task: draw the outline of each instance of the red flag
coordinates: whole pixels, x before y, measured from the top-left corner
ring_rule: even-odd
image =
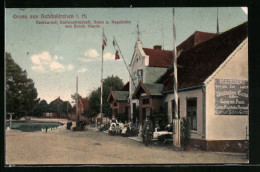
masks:
[[[115,60],[119,60],[120,58],[119,54],[117,53],[119,53],[117,49],[115,55]]]
[[[82,114],[84,110],[83,104],[81,99],[78,100],[78,105],[79,113]]]

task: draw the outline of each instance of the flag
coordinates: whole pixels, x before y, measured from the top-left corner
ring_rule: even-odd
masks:
[[[78,103],[79,114],[82,114],[84,112],[84,108],[81,98],[80,100],[79,98]]]
[[[115,40],[115,37],[113,40],[113,45],[116,51],[115,56],[115,60],[119,60],[120,59],[119,52],[117,46],[118,46]]]
[[[104,33],[104,30],[103,32],[103,40],[102,38],[103,42],[102,45],[102,49],[103,51],[106,45],[107,47],[107,39]]]
[[[120,58],[118,50],[116,50],[115,56],[115,60],[119,60]]]

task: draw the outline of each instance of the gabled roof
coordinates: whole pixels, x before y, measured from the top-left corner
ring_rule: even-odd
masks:
[[[134,92],[132,96],[134,98],[139,98],[142,93],[146,93],[149,96],[162,96],[163,84],[145,84],[141,82],[140,81]]]
[[[114,92],[116,99],[116,100],[121,101],[126,100],[129,95],[129,92],[127,91],[114,91]]]
[[[187,88],[201,85],[227,58],[247,37],[248,31],[247,32],[248,23],[246,22],[221,34],[207,41],[203,42],[181,54],[178,58],[178,87],[179,89],[183,88]],[[170,67],[167,72],[158,80],[158,83],[163,83],[164,85],[163,91],[168,91],[173,90],[173,71]]]
[[[149,56],[149,62],[148,66],[153,67],[165,67],[169,68],[172,63],[173,56],[173,52],[168,50],[155,49],[143,48],[143,49],[145,53],[145,54]]]
[[[129,95],[129,92],[127,91],[115,91],[111,90],[107,100],[108,102],[112,99],[119,101],[126,101]]]
[[[187,39],[177,46],[177,51],[179,51],[183,52],[189,50],[189,49],[194,47],[199,44],[208,40],[218,35],[219,34],[213,33],[203,32],[199,31],[195,31],[192,35],[187,38]]]
[[[61,100],[60,97],[57,98],[51,102],[59,103],[63,102],[62,98]]]

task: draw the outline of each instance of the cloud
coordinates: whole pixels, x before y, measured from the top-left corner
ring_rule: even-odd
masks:
[[[83,53],[84,56],[92,58],[95,58],[99,56],[99,54],[96,49],[88,49],[90,50],[85,50]]]
[[[71,64],[70,64],[65,67],[61,62],[60,64],[59,60],[63,60],[63,58],[62,56],[54,55],[52,56],[50,52],[46,51],[43,52],[39,54],[35,54],[31,56],[31,60],[33,64],[31,67],[32,70],[42,72],[46,72],[50,71],[55,72],[60,72],[69,71],[73,70],[74,66]]]
[[[51,71],[56,71],[61,72],[64,68],[64,66],[58,62],[56,61],[52,61],[54,62],[51,62],[49,66]]]
[[[74,66],[72,64],[68,64],[70,65],[67,65],[67,70],[70,71],[74,69]]]
[[[87,49],[89,50],[85,50],[84,52],[81,52],[81,56],[82,55],[85,57],[81,57],[77,58],[80,60],[78,61],[87,62],[94,61],[99,59],[98,56],[99,58],[99,54],[97,50],[95,49]]]
[[[45,51],[45,52],[40,53],[42,54],[32,55],[31,58],[32,62],[36,65],[42,65],[47,64],[51,62],[51,56],[49,52]]]
[[[115,54],[113,54],[109,52],[108,52],[104,54],[104,60],[106,61],[111,60],[115,60]],[[121,58],[120,57],[119,61],[123,60]],[[118,61],[117,59],[116,61]]]
[[[113,54],[109,52],[108,52],[104,54],[104,60],[114,60],[115,59]]]
[[[77,71],[79,73],[83,73],[87,71],[87,69],[86,68],[82,68]]]

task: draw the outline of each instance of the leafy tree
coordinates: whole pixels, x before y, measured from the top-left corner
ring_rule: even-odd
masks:
[[[15,116],[22,116],[27,115],[28,112],[32,110],[34,106],[38,103],[39,99],[37,99],[37,91],[35,87],[34,88],[34,83],[32,79],[28,78],[26,70],[22,70],[20,66],[16,63],[14,61],[12,58],[10,53],[5,53],[6,63],[6,108],[7,112],[14,113]]]
[[[58,112],[58,103],[57,103],[54,101],[53,101],[49,104],[48,109],[48,111],[51,112]]]
[[[89,106],[89,111],[90,111],[88,116],[91,117],[92,117],[97,113],[100,111],[100,89],[95,89],[97,90],[93,90],[90,94],[89,99],[90,99]]]
[[[109,105],[107,101],[107,99],[109,95],[111,89],[114,90],[120,90],[123,86],[123,81],[117,76],[112,76],[114,75],[110,76],[109,76],[103,80],[103,113],[105,113],[105,116],[111,117],[111,110]],[[92,91],[89,96],[90,102],[89,101],[90,110],[92,113],[92,117],[95,114],[100,112],[100,92],[101,88],[100,87],[97,89]]]
[[[32,111],[29,112],[30,117],[31,116],[35,116],[40,117],[42,116],[42,113],[47,112],[48,112],[48,102],[47,104],[46,100],[42,100],[37,104],[36,104],[32,110]]]
[[[72,95],[71,96],[71,97],[75,102],[78,95],[78,99],[81,99],[83,97],[79,94],[75,93]]]
[[[63,102],[62,102],[60,106],[62,106],[60,108],[60,112],[62,112],[66,113],[68,112],[66,111],[71,112],[72,106],[69,101],[65,101]]]

